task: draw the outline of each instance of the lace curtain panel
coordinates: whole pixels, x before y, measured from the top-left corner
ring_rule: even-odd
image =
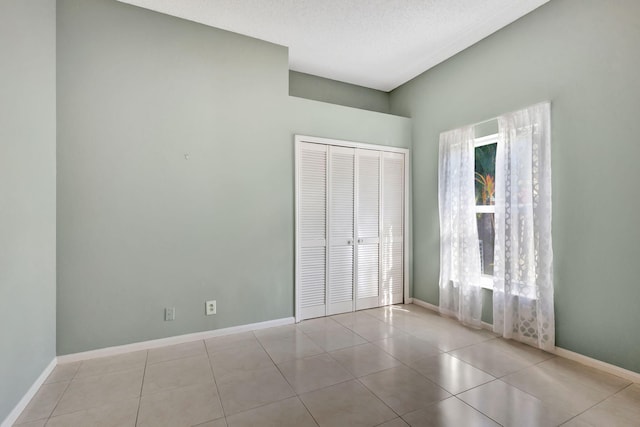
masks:
[[[439,306],[442,314],[454,316],[463,323],[476,327],[481,326],[482,297],[480,283],[480,259],[475,211],[474,166],[474,127],[469,126],[440,134],[439,157],[439,177],[438,186],[440,229],[440,289]]]
[[[495,166],[495,229],[493,279],[493,331],[507,338],[512,338],[546,350],[553,350],[555,343],[553,261],[551,229],[550,104],[546,102],[498,117],[499,130]],[[465,324],[475,327],[481,327],[482,297],[480,253],[476,218],[474,181],[475,161],[474,128],[469,126],[440,134],[438,191],[440,223],[440,312],[455,317]]]
[[[494,331],[507,338],[512,338],[546,350],[553,350],[555,342],[553,271],[553,259],[551,233],[551,170],[550,147],[550,104],[546,102],[498,117],[499,139],[496,157],[494,279],[493,302]]]

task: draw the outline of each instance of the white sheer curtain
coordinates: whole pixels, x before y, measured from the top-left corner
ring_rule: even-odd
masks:
[[[549,103],[542,103],[523,110],[503,115],[498,117],[499,137],[496,160],[494,287],[493,300],[494,331],[507,338],[513,338],[546,350],[554,349],[555,341],[552,260],[551,219],[550,109]]]
[[[478,236],[475,209],[474,171],[475,158],[473,126],[469,126],[440,134],[439,159],[439,183],[440,247],[440,293],[439,302],[440,310],[443,314],[455,316],[463,323],[476,327],[481,325],[481,309],[482,297],[480,283],[480,260]]]

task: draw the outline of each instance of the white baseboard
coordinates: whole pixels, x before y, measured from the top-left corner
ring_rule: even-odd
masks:
[[[441,310],[439,306],[437,306],[416,298],[413,298],[413,304],[417,305],[448,317],[455,318],[455,314],[446,310]],[[482,328],[493,332],[493,325],[485,322],[481,322]]]
[[[418,299],[414,297],[413,299],[412,297],[412,303],[421,307],[437,312],[439,312],[439,307],[422,300]]]
[[[568,350],[559,347],[555,347],[554,354],[561,357],[577,362],[590,367],[595,368],[607,373],[626,379],[635,383],[640,383],[640,374],[620,367]]]
[[[552,353],[560,357],[562,357],[602,371],[626,379],[635,383],[640,383],[640,374],[590,357],[568,350],[556,346]],[[436,312],[440,313],[439,307],[421,300],[413,298],[413,304],[423,307]],[[493,331],[493,325],[483,322],[482,321],[483,328]]]
[[[0,427],[11,427],[16,421],[20,415],[35,395],[51,373],[57,364],[57,358],[54,357],[47,367],[46,367],[17,404],[0,425]]]
[[[76,353],[66,355],[58,356],[58,363],[68,363],[102,357],[117,355],[130,352],[144,350],[202,340],[214,337],[268,328],[278,326],[293,324],[296,320],[292,317],[287,318],[277,319],[267,321],[213,330],[194,333],[140,342]]]
[[[188,334],[141,342],[71,354],[59,356],[52,360],[14,408],[0,425],[0,427],[11,427],[15,422],[45,381],[57,364],[67,363],[126,353],[134,351],[146,350],[171,345],[184,343],[237,333],[251,331],[273,327],[286,325],[294,323],[294,317],[278,319],[220,329]]]

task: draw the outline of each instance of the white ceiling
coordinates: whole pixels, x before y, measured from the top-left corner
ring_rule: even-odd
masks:
[[[389,91],[468,47],[550,0],[119,0],[124,2],[289,47],[289,69],[385,91]]]

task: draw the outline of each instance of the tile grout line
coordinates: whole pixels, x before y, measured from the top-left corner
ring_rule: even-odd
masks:
[[[546,406],[551,406],[532,394],[508,382],[503,380],[505,378],[510,375],[518,373],[523,371],[529,369],[533,368],[558,356],[553,356],[553,357],[541,361],[521,369],[504,375],[499,377],[495,377],[495,379],[504,383],[509,386],[513,387],[522,392],[532,397],[540,402]],[[483,385],[477,386],[472,388],[481,387]],[[476,368],[479,369],[481,368]]]
[[[472,367],[491,376],[495,379],[499,379],[502,378],[507,375],[510,375],[510,373],[506,374],[502,376],[497,376],[473,364],[458,357],[457,357],[449,352],[446,352],[442,354],[446,354],[451,357],[456,359],[463,363],[467,364]],[[524,368],[525,369],[529,367],[531,366]],[[454,351],[456,350],[451,350]],[[533,366],[535,365],[530,365]]]
[[[384,349],[378,346],[372,342],[369,342],[396,360],[402,365],[418,374],[418,375],[434,385],[439,388],[440,388],[452,396],[454,396],[454,394],[450,392],[443,387],[433,381],[425,375],[420,372],[409,364],[397,358],[392,354],[388,352]],[[438,349],[439,353],[438,355],[428,356],[423,357],[416,360],[413,362],[427,358],[437,356],[445,353],[435,346],[433,347]],[[384,371],[395,368],[393,367],[374,372],[368,375],[364,375],[361,377],[377,374]],[[413,339],[420,339],[409,332],[403,331],[406,333]],[[385,340],[394,337],[392,336],[388,336],[382,340]],[[432,345],[428,341],[427,344]],[[382,323],[389,324],[384,322]],[[427,341],[421,340],[425,342]]]
[[[307,406],[301,398],[297,391],[293,387],[293,386],[289,381],[282,371],[278,365],[273,359],[258,337],[254,330],[253,335],[267,355],[282,377],[287,383],[293,392],[295,396],[291,396],[296,398],[300,402],[311,418],[316,425],[316,426],[320,426],[320,425]],[[250,411],[253,409],[259,408],[263,406],[269,405],[272,403],[282,402],[288,399],[291,399],[291,397],[287,397],[276,402],[266,403],[264,405],[258,406],[255,408],[249,409],[246,411]],[[294,323],[294,330],[298,331],[298,325]],[[305,335],[304,331],[300,331]],[[308,339],[313,342],[311,338]],[[237,412],[240,414],[243,412]],[[284,363],[283,361],[279,363]]]
[[[220,399],[220,390],[218,390],[218,384],[216,381],[216,376],[213,372],[213,366],[211,366],[211,359],[209,356],[209,349],[207,345],[206,339],[201,340],[204,347],[204,351],[207,356],[207,361],[209,365],[209,369],[211,372],[211,376],[213,379],[213,384],[216,389],[216,394],[220,403],[220,409],[222,409],[222,417],[215,418],[211,420],[206,421],[197,425],[203,424],[218,420],[224,417],[224,423],[227,424],[227,417],[224,412],[224,406],[222,406],[222,399]],[[189,357],[195,357],[193,356],[186,356]]]
[[[372,390],[367,387],[366,384],[362,383],[362,381],[360,381],[360,378],[356,378],[356,381],[362,386],[370,393],[379,401],[392,412],[398,416],[396,417],[402,418],[402,415],[397,412],[392,408],[385,402]]]
[[[462,394],[470,391],[483,386],[491,383],[496,381],[500,381],[506,384],[509,385],[511,385],[499,379],[494,377],[494,379],[481,384],[479,384],[470,388],[459,392],[455,394],[451,394],[456,397],[457,397]]]
[[[367,387],[360,379],[364,377],[378,374],[398,367],[403,366],[419,375],[421,377],[436,387],[445,391],[450,396],[446,398],[432,403],[430,406],[438,403],[451,397],[455,397],[454,394],[445,389],[403,361],[396,358],[393,354],[389,353],[382,348],[376,345],[371,341],[367,340],[367,343],[373,345],[384,353],[400,363],[400,365],[393,367],[384,369],[354,378],[377,399],[381,402],[395,414],[404,421],[401,415],[383,401],[375,392]],[[401,330],[400,328],[395,328],[407,334],[414,339],[419,339],[411,334]],[[393,338],[393,336],[387,336],[381,340],[377,340],[375,342]],[[379,321],[383,324],[393,326],[384,321]],[[348,348],[352,348],[356,346],[346,347]],[[337,363],[341,363],[336,360]]]
[[[69,387],[70,387],[71,383],[75,378],[80,367],[78,369],[69,380],[65,380],[48,383],[42,385],[51,384],[56,384],[64,382],[68,382],[68,383],[53,409],[50,416],[36,420],[25,422],[27,423],[36,421],[45,420],[45,426],[52,417],[53,419],[53,413],[57,407],[59,403]],[[79,409],[67,413],[61,414],[55,417],[73,414],[85,411],[86,409]],[[19,424],[13,424],[18,427],[26,423],[21,423]],[[83,363],[82,361],[77,363]]]
[[[572,420],[576,418],[597,406],[607,400],[622,392],[635,384],[632,381],[631,383],[617,391],[611,394],[600,400],[584,410],[580,412],[566,421],[561,424],[562,425],[563,425]]]
[[[398,414],[394,411],[372,391],[361,382],[360,382],[358,377],[357,377],[343,366],[336,359],[332,357],[330,353],[323,348],[324,353],[309,356],[297,359],[293,359],[294,361],[307,358],[314,357],[324,354],[326,354],[340,366],[348,373],[354,377],[340,382],[304,392],[298,393],[290,382],[289,382],[280,369],[280,367],[272,360],[272,361],[283,377],[291,387],[299,400],[311,416],[318,426],[319,423],[306,405],[301,397],[301,395],[315,392],[352,381],[356,381],[374,396],[378,400],[395,414]],[[371,342],[357,334],[357,333],[341,323],[336,321],[339,324],[343,327],[350,330],[353,333],[365,340],[365,343],[360,345],[371,344]],[[313,341],[304,330],[300,330],[305,336],[321,348],[318,344]],[[256,337],[257,340],[262,347],[262,342]],[[355,346],[349,346],[342,349],[351,348]],[[294,325],[294,328],[297,329],[297,325]]]
[[[80,366],[74,375],[73,380],[87,380],[93,378],[102,376],[122,373],[136,370],[137,368],[133,367],[129,367],[117,369],[110,371],[87,374],[82,377],[78,377],[80,370],[83,366]],[[142,350],[136,350],[124,353],[99,357],[82,361],[68,363],[80,363],[83,365],[88,362],[98,360],[124,356],[130,355],[134,353],[140,353],[149,351],[144,349]],[[146,361],[145,364],[146,367]]]
[[[495,422],[491,417],[460,398],[461,394],[465,393],[496,381],[499,381],[506,385],[515,389],[534,399],[542,405],[551,408],[555,408],[555,406],[504,380],[507,377],[531,369],[558,358],[562,359],[562,357],[548,353],[549,357],[534,363],[526,362],[527,366],[521,368],[498,377],[474,365],[459,358],[452,353],[457,351],[484,344],[495,342],[502,339],[499,337],[494,337],[457,348],[452,349],[447,351],[443,351],[436,347],[438,351],[438,355],[425,356],[410,362],[408,357],[406,362],[397,358],[389,352],[374,343],[394,338],[394,335],[386,336],[381,339],[370,340],[362,336],[350,327],[332,319],[336,324],[340,326],[341,330],[346,330],[365,341],[359,344],[351,344],[344,347],[329,351],[312,339],[310,335],[317,332],[330,334],[330,330],[323,326],[316,331],[312,330],[306,331],[298,328],[298,324],[292,325],[295,333],[300,332],[302,337],[308,339],[317,346],[324,351],[318,354],[312,354],[304,357],[287,360],[280,363],[293,362],[308,358],[317,357],[327,353],[329,358],[335,362],[353,377],[342,381],[313,390],[306,391],[302,393],[298,393],[293,386],[285,376],[278,365],[266,349],[264,344],[256,334],[255,331],[251,331],[253,337],[258,343],[260,347],[267,355],[280,374],[285,380],[293,391],[294,395],[278,400],[253,407],[232,415],[237,415],[296,397],[302,404],[316,424],[319,424],[300,396],[325,389],[355,380],[370,393],[401,420],[404,420],[401,415],[388,406],[378,395],[366,386],[360,379],[381,373],[398,367],[405,367],[416,373],[430,383],[443,390],[450,396],[431,403],[425,407],[430,407],[446,400],[450,397],[454,397],[459,401]],[[429,378],[424,374],[411,366],[410,364],[426,358],[434,357],[445,354],[491,376],[492,380],[458,392],[459,393],[452,393]],[[386,368],[363,375],[358,377],[338,361],[330,352],[353,349],[360,346],[364,346],[366,344],[372,344],[379,350],[399,363],[397,366]],[[45,420],[46,425],[53,418],[53,414],[70,388],[72,382],[107,374],[94,374],[79,378],[80,372],[85,363],[84,361],[80,361],[79,365],[71,376],[47,418],[42,418],[36,421]],[[385,320],[380,319],[367,312],[373,310],[363,310],[362,314],[368,316],[373,320],[372,325],[380,326],[380,324],[394,328],[409,337],[411,341],[415,340],[424,342],[431,345],[431,343],[400,327],[392,325]],[[635,383],[631,382],[615,391],[610,392],[604,397],[585,409],[566,420],[561,425],[565,424],[606,401],[634,386]],[[220,396],[210,354],[204,338],[199,341],[203,342],[213,380],[214,386],[218,392],[218,399],[221,405],[223,416],[226,422],[227,418],[225,409]],[[145,369],[154,364],[149,364],[149,351],[147,350],[145,356],[145,360],[135,423],[138,424],[142,398],[142,394],[147,373]],[[498,354],[513,358],[518,359],[518,348],[514,348],[514,353],[510,352],[508,348],[497,347],[495,350]],[[406,315],[419,319],[422,317],[414,313],[410,312]],[[85,411],[90,408],[86,408],[67,413],[72,414]],[[164,361],[167,362],[174,360],[185,359],[185,357],[181,357]],[[604,372],[597,368],[592,368],[598,372]],[[441,327],[447,330],[447,324]],[[221,418],[205,421],[208,422],[220,419]],[[333,316],[327,316],[328,320]]]
[[[282,402],[291,398],[296,397],[303,405],[319,427],[319,425],[302,400],[300,399],[298,394],[293,387],[286,378],[280,369],[264,346],[257,336],[255,335],[255,331],[251,331],[255,339],[258,343],[262,349],[267,355],[274,365],[282,377],[287,383],[291,388],[294,393],[294,396],[291,396],[271,402],[262,404],[236,413],[229,416],[233,416],[247,412],[270,405],[276,403]],[[225,423],[228,416],[225,414]],[[223,407],[223,412],[225,412],[224,409]],[[207,351],[208,354],[208,348]]]
[[[128,369],[123,371],[119,371],[111,372],[103,374],[95,374],[82,378],[77,378],[79,372],[82,365],[86,361],[79,361],[80,365],[76,371],[68,382],[67,386],[61,396],[56,403],[54,407],[50,416],[46,418],[47,422],[53,417],[53,413],[58,406],[64,395],[74,380],[82,380],[100,376],[131,371],[135,369]],[[74,414],[78,413],[92,409],[101,407],[107,404],[100,404],[100,405],[89,407],[83,409],[79,409],[57,415],[56,417]],[[63,382],[67,381],[58,381],[48,384],[54,384]],[[143,372],[143,379],[144,377],[144,370]],[[76,363],[75,361],[70,363]]]
[[[299,394],[296,393],[296,397],[301,403],[305,409],[309,414],[312,418],[314,422],[315,422],[317,426],[320,426],[320,424],[316,418],[307,406],[304,401]]]
[[[216,391],[217,397],[220,403],[223,415],[223,418],[225,418],[225,424],[229,424],[226,421],[226,417],[227,417],[225,409],[220,395],[220,391],[217,385],[217,380],[216,382],[215,373],[213,367],[212,362],[206,341],[208,340],[202,340],[207,356],[208,362],[213,379],[214,385],[216,389]]]
[[[81,364],[68,382],[67,385],[54,406],[54,407],[49,415],[46,420],[45,425],[48,424],[49,420],[53,417],[53,414],[57,408],[60,402],[66,393],[69,388],[71,384],[75,379],[81,367],[84,362],[81,362]],[[73,411],[76,412],[80,412],[78,411]]]
[[[139,417],[140,409],[142,401],[142,393],[144,385],[146,374],[147,365],[148,365],[149,352],[147,349],[146,353],[144,370],[143,371],[143,376],[140,388],[140,393],[138,401],[138,405],[137,409],[135,422],[134,426],[137,426]]]
[[[522,368],[512,371],[500,376],[497,376],[492,373],[485,370],[451,353],[452,352],[457,351],[461,349],[466,348],[487,342],[487,341],[478,343],[458,349],[454,349],[444,353],[446,353],[462,362],[467,364],[492,376],[497,379],[501,379],[507,376],[518,373],[558,357],[559,356],[553,355],[548,358],[528,365]],[[499,349],[495,349],[500,353],[509,357],[511,357],[511,355],[504,351]]]
[[[546,402],[534,395],[524,390],[517,386],[503,380],[507,376],[535,367],[543,363],[558,357],[558,356],[553,355],[553,357],[543,360],[530,366],[498,378],[493,381],[500,381],[535,399],[539,402],[544,406],[549,407],[556,409],[562,409]],[[591,409],[609,398],[622,391],[635,383],[630,383],[629,385],[621,389],[616,392],[611,394],[592,405],[580,412],[571,417],[559,425],[563,425],[587,411]],[[473,388],[476,388],[483,385],[480,385]]]
[[[292,384],[288,381],[286,377],[278,365],[273,359],[271,355],[264,346],[257,335],[256,336],[255,331],[253,333],[254,337],[262,349],[267,355],[274,365],[282,377],[289,385],[294,393],[298,395]],[[297,329],[297,324],[294,324],[294,329],[298,330]],[[289,362],[287,361],[289,360],[281,362],[279,363],[282,363]],[[303,334],[305,333],[302,330]],[[316,356],[318,355],[314,355],[312,356]],[[298,359],[294,359],[292,360],[296,360]],[[324,353],[319,353],[322,354]]]
[[[498,338],[498,336],[474,343],[447,351],[443,351],[436,346],[433,348],[437,348],[440,353],[438,354],[447,354],[459,360],[463,363],[465,363],[489,375],[495,379],[501,378],[512,373],[519,372],[520,370],[509,373],[504,375],[501,377],[497,377],[490,373],[474,365],[459,358],[454,356],[451,352],[474,346],[480,344],[488,342]],[[376,346],[389,355],[400,362],[401,364],[414,371],[419,375],[436,386],[442,389],[448,393],[452,396],[456,396],[456,393],[451,393],[443,387],[436,383],[416,369],[412,367],[409,363],[405,363],[404,361],[397,359],[392,354],[387,352],[382,348]],[[395,327],[399,330],[409,335],[413,339],[415,339],[423,341],[430,345],[432,344],[427,341],[420,338],[414,334],[408,331],[401,328]],[[521,369],[522,370],[526,369],[539,363],[541,363],[549,359],[545,359],[532,365],[525,367]],[[393,326],[386,322],[378,319],[377,320],[386,325]],[[409,315],[418,318],[420,317],[410,312]],[[426,356],[416,360],[416,361],[424,359],[432,356]],[[498,349],[501,353],[510,356],[505,352]],[[475,386],[478,387],[491,381]],[[373,374],[384,371],[387,369],[380,371],[372,373]],[[384,339],[392,338],[392,336],[388,336]],[[369,343],[373,344],[373,342],[369,341]],[[348,326],[342,325],[348,328]],[[470,390],[476,387],[472,387]],[[553,355],[550,359],[553,358]],[[370,316],[374,318],[374,316]]]
[[[457,399],[460,402],[475,411],[476,411],[489,419],[493,421],[497,424],[504,427],[504,425],[493,418],[479,409],[474,407],[463,400],[454,395],[453,398]]]
[[[477,367],[472,364],[454,356],[451,352],[466,348],[467,348],[499,338],[499,336],[458,348],[447,351],[440,351],[440,354],[446,354],[459,360],[463,363],[465,363],[489,375],[495,379],[478,385],[458,393],[452,393],[447,390],[424,375],[416,369],[404,362],[399,360],[399,362],[408,368],[414,371],[428,381],[451,395],[446,398],[433,403],[427,406],[428,407],[432,406],[452,397],[460,401],[464,404],[495,422],[499,425],[502,425],[488,415],[476,408],[470,405],[458,397],[458,395],[482,386],[494,381],[498,381],[505,376],[510,374],[506,374],[501,377],[497,377],[490,373]],[[555,357],[552,354],[552,357],[533,364],[517,371],[511,372],[514,373],[527,369],[540,363],[542,363]],[[414,339],[420,339],[420,338],[405,330],[404,332],[410,335]],[[536,397],[529,394],[522,390],[517,389],[531,396],[544,404],[541,400]],[[398,414],[401,419],[405,421],[402,415]],[[501,350],[497,350],[504,354],[508,354]],[[385,370],[370,374],[371,375],[384,371]],[[375,393],[371,389],[370,391],[375,395]],[[424,358],[432,357],[434,356],[427,356]],[[426,342],[431,345],[428,341],[422,340]],[[510,385],[506,381],[505,384]],[[390,354],[393,358],[393,354],[387,353]],[[366,388],[365,384],[362,385]],[[421,358],[417,360],[424,359]],[[394,413],[398,413],[394,411]]]

